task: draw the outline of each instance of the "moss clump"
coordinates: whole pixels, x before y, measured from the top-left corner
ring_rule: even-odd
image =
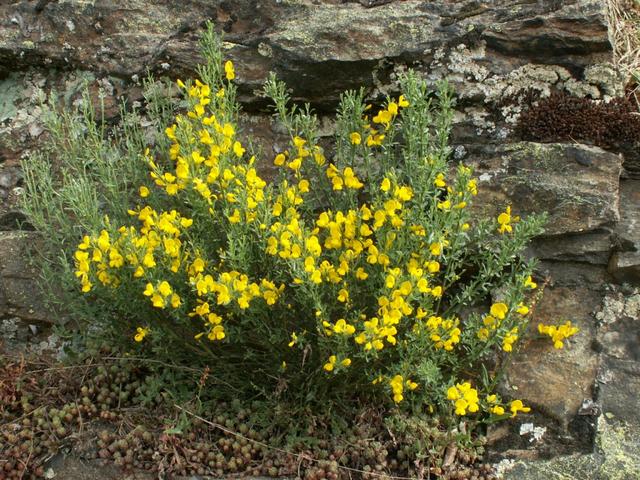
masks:
[[[615,148],[640,142],[640,116],[634,102],[626,98],[617,98],[608,103],[572,96],[564,92],[554,92],[549,97],[542,99],[537,95],[527,95],[523,100],[524,109],[514,130],[514,134],[524,140],[537,141],[575,141],[594,144],[604,148]]]

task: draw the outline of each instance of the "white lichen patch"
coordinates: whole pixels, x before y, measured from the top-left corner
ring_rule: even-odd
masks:
[[[640,444],[640,438],[637,428],[623,425],[614,425],[609,423],[604,417],[600,417],[598,423],[598,433],[596,442],[604,458],[604,460],[599,470],[600,478],[605,478],[611,480],[623,480],[640,478],[640,460],[637,454]]]
[[[589,84],[598,86],[603,94],[603,98],[607,101],[612,98],[622,96],[624,93],[624,79],[622,73],[611,64],[609,63],[603,63],[590,66],[585,69],[584,76],[584,81]]]
[[[546,427],[538,427],[531,423],[525,423],[520,426],[519,433],[522,436],[529,436],[529,442],[537,442],[541,441],[543,437],[546,432]]]
[[[625,314],[625,310],[627,307],[627,302],[631,299],[631,304],[630,313],[636,313],[638,310],[632,306],[640,302],[640,294],[634,294],[627,299],[620,293],[618,292],[604,297],[601,310],[595,314],[596,319],[603,324],[610,324],[615,322]],[[638,318],[637,316],[631,318]]]
[[[260,42],[257,49],[259,54],[264,57],[270,58],[274,55],[273,54],[272,48],[268,43]]]
[[[516,463],[513,459],[504,459],[499,462],[493,465],[495,471],[498,478],[503,478],[504,474],[510,471],[515,467]]]
[[[464,44],[460,44],[452,50],[449,55],[448,69],[453,74],[459,74],[462,80],[481,82],[487,78],[490,72],[487,68],[476,63],[477,60],[482,59],[486,56],[485,45],[483,41],[476,48],[470,49]]]
[[[595,99],[600,99],[600,91],[596,86],[575,80],[574,78],[569,78],[563,85],[564,89],[573,96],[581,98],[588,97]]]

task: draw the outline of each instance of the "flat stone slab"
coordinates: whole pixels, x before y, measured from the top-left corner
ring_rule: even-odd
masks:
[[[28,252],[37,240],[37,234],[31,232],[12,231],[8,232],[0,232],[0,318],[7,317],[18,317],[22,319],[31,321],[48,322],[49,317],[43,303],[42,295],[37,284],[38,272],[30,265]]]
[[[619,220],[618,193],[622,160],[620,156],[595,147],[578,144],[518,142],[499,146],[482,156],[480,160],[469,160],[475,170],[474,174],[479,180],[479,199],[476,203],[487,213],[494,215],[508,204],[513,206],[514,214],[523,215],[534,213],[549,212],[549,220],[546,227],[546,235],[556,235],[585,232],[612,225]]]
[[[609,271],[617,281],[633,283],[640,286],[640,180],[628,179],[620,181],[620,220],[616,226],[614,231],[616,247],[616,251],[612,256],[609,263]]]
[[[503,480],[628,480],[640,478],[640,458],[637,453],[640,448],[640,435],[638,430],[625,425],[607,421],[601,418],[598,424],[598,434],[596,440],[596,452],[589,454],[578,454],[567,456],[561,456],[548,460],[530,460],[504,461],[499,464]]]

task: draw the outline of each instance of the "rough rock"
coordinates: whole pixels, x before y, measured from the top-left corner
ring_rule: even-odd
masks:
[[[544,236],[534,239],[530,249],[531,255],[539,259],[566,262],[583,262],[596,265],[607,265],[611,254],[611,250],[613,246],[613,241],[611,231],[604,229],[599,229],[580,234],[572,234],[548,236]]]
[[[616,226],[615,231],[616,252],[612,256],[609,265],[609,269],[615,280],[640,284],[640,180],[623,180],[620,184],[620,220]]]
[[[513,361],[508,374],[509,384],[517,389],[517,394],[538,405],[561,422],[568,424],[570,420],[578,411],[584,399],[593,397],[592,388],[595,380],[597,365],[597,354],[592,347],[595,331],[594,311],[599,307],[601,299],[588,289],[559,287],[546,289],[540,302],[536,306],[530,327],[535,334],[533,340],[526,344]],[[537,338],[537,323],[554,324],[563,323],[568,320],[580,328],[579,334],[571,338],[565,348],[556,350],[548,337]]]
[[[545,460],[533,459],[507,460],[500,463],[504,480],[535,480],[542,478],[565,480],[623,480],[640,477],[640,462],[637,453],[640,448],[640,415],[638,411],[637,393],[640,388],[640,292],[614,289],[606,294],[595,316],[598,322],[596,340],[599,354],[594,403],[584,403],[589,408],[584,413],[593,413],[598,416],[595,426],[595,439],[593,451]]]
[[[595,412],[584,412],[583,405],[593,400],[598,364],[598,354],[592,347],[595,337],[595,320],[592,313],[600,306],[601,296],[584,287],[547,287],[542,298],[534,307],[527,338],[507,369],[507,376],[502,388],[504,397],[522,399],[525,404],[532,407],[531,415],[521,415],[513,421],[490,425],[489,439],[493,455],[500,451],[498,457],[527,459],[546,458],[560,454],[569,454],[576,451],[591,451],[595,427]],[[567,341],[563,349],[555,350],[549,338],[537,335],[537,323],[552,324],[564,323],[568,319],[581,330],[578,334]],[[542,431],[539,439],[523,434],[523,425],[531,423]]]
[[[423,66],[434,78],[446,75],[460,85],[462,98],[473,98],[479,94],[488,98],[504,93],[508,94],[531,85],[532,75],[543,89],[558,82],[578,85],[598,96],[610,95],[620,91],[622,83],[605,65],[612,61],[612,50],[608,36],[604,4],[595,0],[514,4],[505,0],[493,2],[491,7],[477,2],[461,2],[453,8],[447,1],[375,2],[375,9],[358,4],[305,0],[260,2],[244,0],[238,2],[193,0],[176,4],[160,0],[101,1],[30,2],[22,0],[0,8],[0,68],[60,67],[92,71],[127,79],[134,75],[143,76],[147,70],[178,75],[192,74],[199,59],[196,46],[197,35],[205,19],[212,19],[226,34],[228,53],[238,63],[239,84],[247,102],[259,101],[252,92],[270,70],[275,71],[292,86],[296,97],[318,104],[334,103],[341,91],[363,85],[371,89],[391,84],[394,70],[402,70],[408,64]],[[483,54],[467,54],[478,49]]]
[[[483,210],[494,215],[507,204],[513,204],[516,214],[526,214],[545,211],[550,213],[545,235],[573,234],[592,231],[602,227],[611,226],[619,219],[618,204],[618,187],[621,168],[621,158],[600,148],[576,144],[543,144],[522,142],[502,145],[469,162],[475,169],[475,175],[479,178],[480,202]]]
[[[640,437],[637,430],[624,425],[611,423],[601,416],[598,421],[598,433],[596,439],[596,447],[593,453],[560,456],[549,460],[532,460],[504,461],[497,465],[504,480],[538,480],[542,478],[552,480],[624,480],[640,478],[640,462],[636,453],[640,447]]]
[[[596,316],[600,323],[598,338],[598,342],[602,357],[602,361],[598,376],[599,389],[598,398],[606,415],[610,414],[611,418],[622,419],[640,428],[640,413],[637,408],[638,402],[637,396],[640,389],[640,292],[636,291],[631,293],[613,292],[606,297],[601,310]]]
[[[37,240],[36,234],[26,232],[0,232],[0,319],[15,317],[31,322],[46,322],[50,321],[36,282],[38,273],[29,264],[29,250]]]

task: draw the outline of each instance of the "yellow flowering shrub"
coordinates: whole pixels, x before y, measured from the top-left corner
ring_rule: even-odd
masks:
[[[263,90],[275,105],[275,119],[289,132],[290,144],[271,158],[260,157],[239,128],[239,111],[233,62],[223,59],[220,41],[209,28],[204,40],[207,61],[194,81],[177,81],[184,108],[171,117],[165,108],[156,108],[156,141],[122,142],[123,155],[135,156],[135,172],[112,194],[88,221],[78,209],[72,264],[79,294],[98,312],[93,321],[108,324],[129,342],[131,350],[182,364],[209,366],[220,387],[210,394],[225,397],[277,395],[282,402],[299,401],[311,408],[343,408],[355,400],[476,418],[505,417],[529,410],[519,400],[503,403],[494,391],[502,366],[527,328],[533,264],[519,256],[530,238],[542,231],[543,217],[518,218],[507,205],[496,218],[482,218],[470,208],[479,189],[470,167],[449,164],[453,95],[447,84],[439,84],[435,94],[411,71],[401,79],[402,94],[387,98],[379,107],[365,104],[363,91],[343,94],[335,125],[335,141],[329,150],[321,146],[316,118],[308,109],[292,105],[284,85],[271,76]],[[271,182],[262,177],[265,163],[276,165],[278,174]],[[546,331],[557,343],[571,334]]]

